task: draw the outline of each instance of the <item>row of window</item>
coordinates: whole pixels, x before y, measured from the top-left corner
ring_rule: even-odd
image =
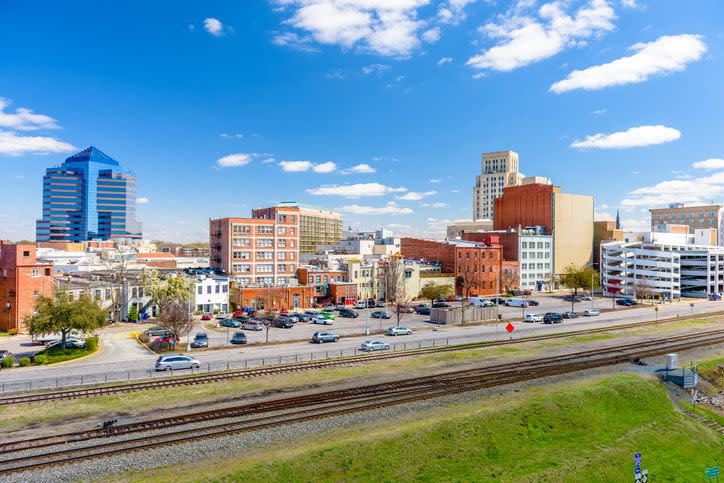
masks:
[[[550,242],[548,241],[544,242],[540,241],[536,242],[530,242],[522,241],[521,244],[521,248],[524,249],[535,249],[533,248],[541,249],[545,248],[546,249],[550,249]]]
[[[236,273],[251,273],[251,264],[232,264],[232,271]],[[257,264],[255,267],[255,271],[258,273],[272,273],[275,264]],[[277,265],[277,270],[284,272],[292,272],[296,269],[296,265],[293,263],[288,264],[284,263]]]
[[[272,251],[257,251],[255,259],[258,261],[261,260],[274,260],[274,254],[277,253],[277,260],[295,260],[296,252],[291,252],[280,251],[276,252]],[[232,258],[235,260],[251,260],[251,251],[244,251],[234,250],[232,253]]]
[[[548,252],[521,252],[521,259],[529,259],[527,258],[534,259],[543,259],[550,258],[550,253]]]
[[[477,260],[478,258],[478,251],[474,251],[472,259]],[[471,258],[470,254],[471,252],[466,250],[466,254],[465,259],[469,259]],[[494,252],[490,250],[489,254],[489,258],[492,259],[494,258]],[[458,251],[458,259],[461,260],[462,258],[462,253]],[[481,255],[481,259],[485,257],[485,253],[480,251]]]
[[[525,279],[527,278],[541,280],[545,280],[547,277],[547,275],[542,273],[532,274],[527,274],[523,273],[522,275],[521,273],[521,279]]]
[[[708,220],[708,225],[711,226],[715,226],[715,220],[711,219]],[[699,219],[698,222],[699,225],[703,225],[705,224],[705,220],[703,219]],[[697,222],[694,220],[689,220],[688,224],[694,226]],[[666,223],[663,221],[659,221],[658,223],[659,225],[663,225]],[[683,222],[678,224],[687,224],[686,221]]]
[[[215,293],[217,294],[222,293],[228,293],[228,285],[216,285],[212,287],[211,285],[206,285],[206,294],[210,294]],[[197,288],[197,294],[202,295],[203,293],[203,286],[199,285]]]
[[[248,225],[244,225],[234,224],[232,227],[232,234],[243,234],[250,235],[252,226]],[[256,227],[256,235],[265,235],[273,234],[274,232],[273,226],[264,225]],[[296,233],[296,227],[278,227],[277,232],[280,235],[288,235],[286,234],[295,235]]]
[[[537,269],[539,270],[544,269],[550,269],[550,263],[529,263],[531,264],[522,263],[521,266],[521,270],[525,270],[530,269],[532,270]]]
[[[677,218],[677,214],[666,214],[660,215],[658,214],[653,217],[656,219],[683,219],[687,218],[687,214],[683,213],[680,213]],[[688,216],[690,218],[703,218],[707,216],[710,217],[715,217],[717,212],[711,211],[709,212],[689,213]]]
[[[317,276],[311,276],[309,281],[313,281],[315,283],[321,283],[334,282],[335,280],[335,276],[319,275],[315,275]],[[336,277],[336,281],[346,281],[346,277],[342,275],[337,275]]]

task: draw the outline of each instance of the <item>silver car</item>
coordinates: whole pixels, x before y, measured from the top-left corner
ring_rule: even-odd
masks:
[[[378,340],[366,340],[361,344],[360,349],[362,351],[369,351],[386,350],[390,349],[390,345],[386,343],[382,342]]]
[[[389,327],[385,333],[389,336],[408,335],[412,335],[412,331],[408,328],[395,326],[396,327]]]
[[[244,322],[242,322],[241,328],[245,330],[260,331],[264,329],[264,324],[261,322],[254,320],[248,320]]]
[[[163,355],[158,357],[155,366],[156,371],[163,371],[185,369],[200,368],[200,361],[188,356],[178,354],[176,355]]]

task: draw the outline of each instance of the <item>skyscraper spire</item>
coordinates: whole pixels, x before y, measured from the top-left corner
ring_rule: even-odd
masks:
[[[620,216],[619,210],[617,208],[616,222],[616,226],[615,226],[617,230],[619,230],[621,229]]]

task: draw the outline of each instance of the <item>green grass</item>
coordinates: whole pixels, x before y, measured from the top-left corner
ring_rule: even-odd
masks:
[[[724,449],[720,436],[676,411],[668,399],[665,389],[655,380],[631,375],[622,375],[575,383],[527,389],[515,394],[479,399],[471,402],[419,412],[412,418],[400,422],[383,421],[288,443],[252,448],[240,458],[212,459],[150,472],[129,474],[124,479],[139,481],[237,481],[242,482],[317,481],[536,481],[604,482],[633,480],[633,453],[643,452],[643,467],[658,481],[700,481],[705,467],[713,465]]]
[[[717,422],[719,425],[724,426],[724,416],[720,415],[709,409],[699,404],[697,404],[695,408],[691,403],[687,402],[682,402],[682,406],[688,411],[693,412],[700,416],[706,417],[712,420]]]
[[[7,332],[0,331],[0,337],[8,337],[11,335]]]
[[[36,355],[47,355],[47,360],[45,364],[54,364],[71,360],[86,356],[95,353],[98,349],[98,337],[90,337],[86,339],[86,347],[81,349],[74,348],[72,349],[58,349],[60,348],[47,349],[40,352]],[[95,342],[91,342],[94,338]]]

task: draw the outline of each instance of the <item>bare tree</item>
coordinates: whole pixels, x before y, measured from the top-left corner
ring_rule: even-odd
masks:
[[[634,295],[641,303],[645,300],[651,299],[653,305],[653,299],[655,296],[655,291],[652,284],[649,280],[643,279],[638,279],[633,283]]]
[[[112,322],[117,322],[121,321],[121,314],[123,309],[128,303],[128,292],[124,293],[123,286],[125,282],[129,280],[128,259],[123,253],[118,252],[116,259],[108,259],[103,262],[107,273],[103,277],[110,286],[110,298],[111,302],[108,311]]]
[[[468,258],[470,252],[466,252],[465,256],[458,257],[458,280],[462,295],[464,299],[469,298],[471,289],[475,288],[476,292],[480,286],[481,277],[480,270],[480,261],[476,257]]]
[[[191,327],[192,319],[189,301],[176,300],[165,305],[164,310],[160,312],[159,325],[169,331],[172,335],[173,339],[176,345],[183,336],[189,333]]]
[[[269,343],[269,330],[273,325],[274,321],[283,307],[282,306],[284,301],[279,288],[267,287],[264,294],[256,297],[255,304],[255,318],[263,323],[265,328],[266,342]]]
[[[381,272],[385,288],[385,298],[388,305],[390,305],[396,317],[397,326],[399,326],[402,318],[409,303],[409,298],[406,290],[404,278],[405,274],[404,260],[402,256],[392,256],[384,262]]]
[[[517,271],[512,268],[506,268],[502,271],[501,280],[501,284],[503,288],[506,292],[513,290],[518,289],[519,283],[519,279]]]

